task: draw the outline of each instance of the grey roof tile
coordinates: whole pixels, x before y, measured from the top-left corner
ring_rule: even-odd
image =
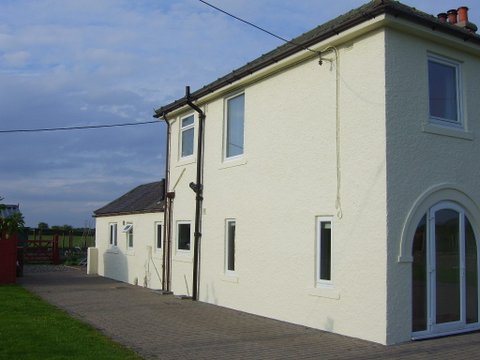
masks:
[[[152,212],[158,212],[163,211],[164,201],[163,203],[164,189],[164,180],[146,184],[139,186],[104,206],[94,211],[95,216],[103,216],[123,214],[145,213]]]

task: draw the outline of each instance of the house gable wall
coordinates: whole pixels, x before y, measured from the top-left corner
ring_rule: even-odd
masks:
[[[396,29],[388,29],[386,35],[387,147],[388,238],[388,315],[387,344],[410,340],[411,334],[411,263],[405,254],[411,254],[411,249],[404,249],[400,254],[402,234],[412,230],[405,228],[410,214],[418,210],[416,206],[426,206],[422,199],[434,189],[449,189],[471,199],[472,203],[480,204],[480,192],[477,179],[480,175],[478,160],[480,153],[480,145],[477,139],[480,129],[480,110],[478,106],[480,75],[478,71],[480,64],[480,57],[473,55],[471,47],[464,43],[465,52],[461,51],[462,44],[456,39],[440,36],[435,39],[426,38],[412,29],[408,32],[401,32]],[[429,112],[427,53],[432,53],[459,61],[461,65],[461,74],[465,121],[468,131],[468,136],[455,136],[453,131],[445,132],[440,127],[438,133],[430,132],[426,124]],[[436,36],[432,30],[428,37]],[[454,200],[463,198],[458,196],[454,199],[443,200]],[[414,227],[418,224],[409,224]]]

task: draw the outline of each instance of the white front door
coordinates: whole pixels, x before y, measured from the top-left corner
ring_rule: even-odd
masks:
[[[412,330],[414,338],[419,338],[460,332],[478,328],[478,252],[473,229],[463,209],[455,203],[443,202],[432,207],[423,218],[419,224],[416,231],[412,253],[414,259],[412,267]]]

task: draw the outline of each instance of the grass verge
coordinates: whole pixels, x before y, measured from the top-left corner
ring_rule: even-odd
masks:
[[[0,290],[0,359],[19,359],[23,360],[36,359],[126,359],[139,360],[143,358],[128,349],[114,342],[90,326],[72,318],[66,313],[47,303],[18,285],[1,285]]]

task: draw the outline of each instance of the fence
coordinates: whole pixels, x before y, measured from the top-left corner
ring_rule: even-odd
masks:
[[[28,240],[24,241],[23,253],[24,263],[45,263],[60,264],[60,255],[58,243],[59,236],[54,234],[52,239],[32,240]]]

